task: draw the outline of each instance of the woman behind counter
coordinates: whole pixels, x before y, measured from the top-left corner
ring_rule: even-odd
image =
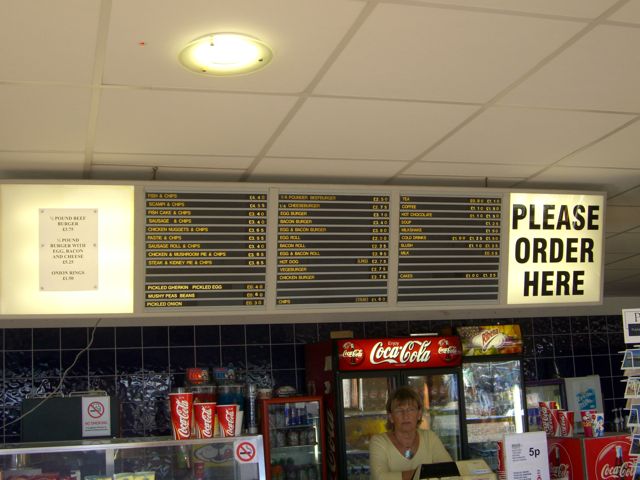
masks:
[[[433,431],[417,429],[422,420],[423,406],[422,400],[416,391],[409,387],[403,386],[394,391],[389,397],[386,404],[387,418],[387,432],[371,436],[370,444],[370,468],[372,480],[411,480],[416,469],[422,464],[453,461],[439,438]]]

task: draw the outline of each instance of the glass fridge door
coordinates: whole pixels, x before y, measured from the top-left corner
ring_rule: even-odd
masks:
[[[310,480],[320,480],[324,478],[323,438],[324,430],[322,423],[321,397],[291,397],[265,400],[262,406],[262,428],[265,439],[265,459],[267,463],[267,479],[306,478]]]
[[[346,459],[346,480],[369,480],[369,440],[372,435],[386,431],[386,404],[389,389],[393,388],[393,378],[386,376],[375,377],[369,376],[361,378],[343,378],[341,386],[342,392],[342,402],[344,414],[344,428]]]
[[[459,389],[458,376],[454,373],[447,373],[443,374],[428,374],[407,376],[407,384],[416,389],[420,394],[424,404],[423,420],[419,428],[430,429],[436,432],[455,462],[461,459],[462,455],[461,449],[462,443],[460,432],[460,416],[458,396]]]
[[[463,364],[463,374],[466,416],[465,416],[468,446],[471,458],[483,458],[494,471],[497,467],[497,441],[501,440],[504,433],[523,433],[525,429],[525,415],[520,360],[511,360],[507,361],[488,361]]]

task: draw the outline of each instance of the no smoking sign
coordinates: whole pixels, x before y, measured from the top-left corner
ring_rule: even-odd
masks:
[[[98,397],[82,397],[82,437],[90,437],[111,436],[111,422],[110,397],[106,396]]]
[[[257,446],[253,440],[242,440],[234,443],[234,455],[236,460],[240,463],[255,463],[258,461],[257,450]]]
[[[87,408],[87,412],[89,416],[96,419],[102,417],[105,411],[105,407],[103,403],[99,401],[94,401],[89,404]]]

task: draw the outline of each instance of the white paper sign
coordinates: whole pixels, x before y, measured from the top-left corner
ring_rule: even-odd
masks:
[[[546,432],[530,432],[519,434],[505,434],[504,439],[504,447],[503,451],[505,463],[506,480],[550,480],[550,473],[548,459]]]
[[[97,290],[98,286],[98,211],[94,209],[64,209],[40,209],[39,234],[40,256],[39,261],[40,269],[39,276],[41,291],[72,291]]]
[[[604,219],[604,197],[599,195],[522,193],[511,193],[510,198],[511,220],[509,234],[508,284],[507,303],[512,304],[602,302],[602,267]]]
[[[99,397],[82,397],[82,437],[88,437],[111,436],[110,400],[109,396],[101,396]]]
[[[622,309],[623,319],[624,340],[626,344],[640,344],[640,309]]]

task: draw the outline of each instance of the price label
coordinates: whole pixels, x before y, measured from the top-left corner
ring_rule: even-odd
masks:
[[[529,432],[531,433],[513,434],[506,434],[504,437],[504,447],[503,451],[504,457],[505,471],[507,480],[550,480],[547,446],[547,441],[545,432]]]

